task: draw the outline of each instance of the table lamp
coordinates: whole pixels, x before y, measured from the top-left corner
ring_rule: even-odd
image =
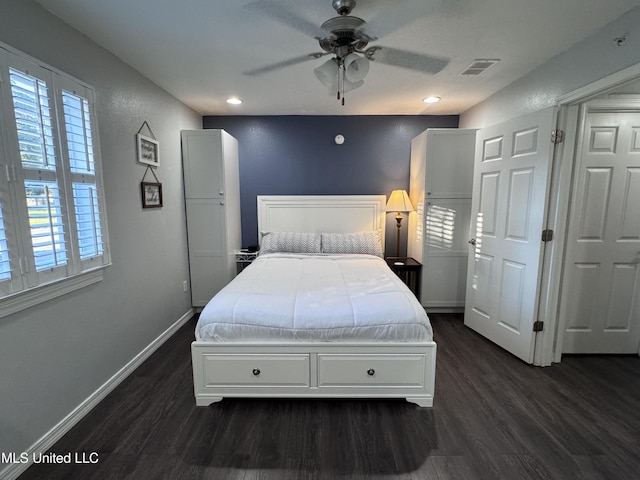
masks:
[[[394,190],[391,194],[385,208],[387,212],[393,211],[397,212],[396,220],[397,224],[397,252],[396,257],[400,257],[400,233],[402,217],[402,212],[408,213],[414,211],[414,209],[406,190]]]

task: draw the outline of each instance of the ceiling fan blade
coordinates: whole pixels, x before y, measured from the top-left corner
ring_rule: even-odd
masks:
[[[424,0],[395,0],[390,8],[376,8],[376,13],[371,17],[367,19],[366,24],[358,29],[372,39],[379,39],[408,24],[418,18],[429,14],[430,9],[429,2],[424,2]]]
[[[310,60],[319,58],[328,53],[322,53],[316,53],[308,54],[296,57],[286,60],[247,71],[242,73],[246,74],[244,75],[253,76],[260,75],[266,73],[307,61]]]
[[[368,48],[364,53],[369,60],[403,68],[433,74],[440,72],[449,63],[449,59],[441,57],[430,56],[393,48],[378,46]]]
[[[257,0],[244,5],[250,11],[270,17],[275,20],[291,27],[306,35],[316,38],[320,38],[326,36],[326,32],[316,25],[293,12],[290,5],[271,0]]]
[[[374,39],[380,39],[406,25],[410,24],[419,18],[430,16],[436,16],[444,18],[457,15],[464,11],[468,6],[469,0],[395,0],[391,3],[387,0],[363,0],[362,4],[367,3],[369,8],[375,13],[366,17],[367,23],[358,29],[365,35]]]

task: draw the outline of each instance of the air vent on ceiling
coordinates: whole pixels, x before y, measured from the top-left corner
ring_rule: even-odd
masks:
[[[486,70],[500,61],[500,59],[474,59],[468,67],[461,72],[461,75],[474,76],[480,75],[486,71]]]

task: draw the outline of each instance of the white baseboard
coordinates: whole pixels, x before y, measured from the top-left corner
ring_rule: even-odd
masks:
[[[29,459],[33,459],[34,455],[47,452],[53,445],[84,417],[149,357],[194,315],[194,310],[190,309],[179,319],[152,342],[86,399],[48,432],[32,445],[26,452]],[[0,479],[14,480],[28,469],[32,462],[23,463],[12,463],[0,471]]]

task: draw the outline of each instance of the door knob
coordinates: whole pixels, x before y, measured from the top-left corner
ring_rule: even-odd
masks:
[[[470,244],[474,246],[476,246],[477,242],[475,238],[471,238],[468,242]]]

